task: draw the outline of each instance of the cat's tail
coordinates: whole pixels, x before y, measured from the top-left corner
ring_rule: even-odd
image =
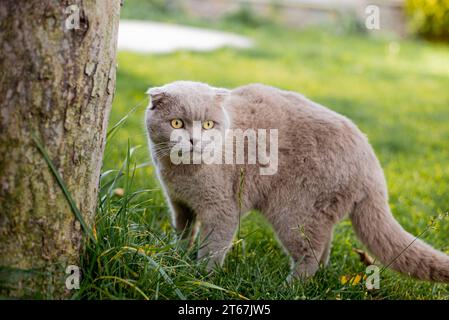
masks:
[[[449,256],[435,249],[404,230],[391,214],[386,198],[382,193],[377,193],[373,192],[356,205],[350,216],[356,233],[360,239],[374,255],[378,259],[386,266],[403,273],[419,279],[449,283]]]

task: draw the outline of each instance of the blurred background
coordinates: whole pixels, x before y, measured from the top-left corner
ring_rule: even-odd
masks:
[[[110,235],[103,248],[104,252],[114,252],[114,246],[145,244],[155,261],[169,273],[178,289],[189,298],[235,298],[237,293],[249,298],[381,298],[449,298],[448,286],[413,281],[387,271],[380,292],[371,293],[359,288],[345,288],[339,280],[342,275],[355,273],[365,269],[352,249],[359,246],[348,220],[343,221],[336,230],[330,268],[322,274],[326,280],[284,288],[281,284],[288,273],[288,263],[273,235],[271,229],[260,215],[252,213],[244,219],[241,237],[245,246],[244,254],[233,249],[222,272],[204,286],[205,277],[197,274],[187,258],[175,261],[167,249],[172,235],[169,216],[148,154],[144,123],[144,113],[148,100],[144,93],[149,87],[158,86],[177,80],[192,80],[205,82],[215,86],[232,88],[249,83],[259,82],[298,92],[350,118],[366,133],[376,152],[386,173],[392,211],[404,228],[414,234],[420,234],[434,217],[449,211],[449,0],[315,0],[125,0],[122,8],[120,25],[117,84],[110,122],[110,132],[104,158],[103,172],[123,168],[125,159],[132,153],[135,170],[132,175],[132,184],[118,181],[112,204],[97,221],[97,232]],[[149,272],[145,263],[115,255],[104,269],[92,269],[92,280],[99,276],[129,278],[153,298],[179,298],[177,291],[165,283],[157,271]],[[107,221],[109,212],[122,212],[120,200],[125,188],[146,192],[139,203],[129,207],[123,222],[128,227],[127,239],[111,235],[117,224],[115,220]],[[137,291],[102,282],[102,288],[88,285],[81,295],[93,297],[139,297]],[[424,240],[449,254],[449,222],[436,221],[433,230],[423,235]],[[143,230],[150,233],[144,242],[138,235]]]

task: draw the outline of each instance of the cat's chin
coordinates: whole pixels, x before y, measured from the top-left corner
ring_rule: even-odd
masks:
[[[197,158],[198,159],[202,159],[202,151],[198,150],[191,150],[190,153],[190,158],[192,162]]]

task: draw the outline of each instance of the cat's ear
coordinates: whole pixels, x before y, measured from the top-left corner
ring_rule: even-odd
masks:
[[[217,101],[221,102],[230,94],[230,90],[229,89],[221,88],[215,88],[215,93]]]
[[[151,110],[155,108],[159,104],[167,97],[167,93],[160,87],[156,87],[152,88],[150,88],[145,92],[150,96],[150,100],[149,109]]]

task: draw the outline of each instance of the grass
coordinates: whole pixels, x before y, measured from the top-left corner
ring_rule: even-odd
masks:
[[[329,267],[321,270],[310,281],[285,284],[289,272],[288,260],[275,238],[273,231],[261,215],[253,212],[243,218],[239,241],[230,252],[222,268],[208,276],[203,262],[194,261],[196,247],[189,249],[186,243],[178,241],[170,224],[170,218],[147,151],[143,114],[147,102],[144,93],[147,88],[180,79],[204,81],[216,86],[233,87],[252,82],[260,82],[299,92],[351,118],[368,136],[381,162],[387,177],[392,211],[404,228],[416,235],[424,231],[434,216],[449,211],[449,46],[413,41],[393,41],[371,38],[362,34],[343,34],[325,30],[292,31],[284,28],[261,26],[255,29],[239,28],[242,32],[253,38],[257,46],[248,50],[223,49],[210,53],[179,52],[166,55],[146,55],[121,52],[118,58],[119,63],[116,95],[110,122],[111,129],[105,153],[99,209],[93,233],[98,244],[88,241],[83,259],[84,280],[74,298],[101,299],[385,299],[449,299],[449,286],[413,280],[388,270],[381,274],[380,290],[369,291],[362,285],[341,284],[341,276],[364,272],[365,268],[352,248],[364,248],[355,236],[349,220],[344,220],[336,227]],[[448,219],[436,222],[421,238],[449,254],[449,223]]]

